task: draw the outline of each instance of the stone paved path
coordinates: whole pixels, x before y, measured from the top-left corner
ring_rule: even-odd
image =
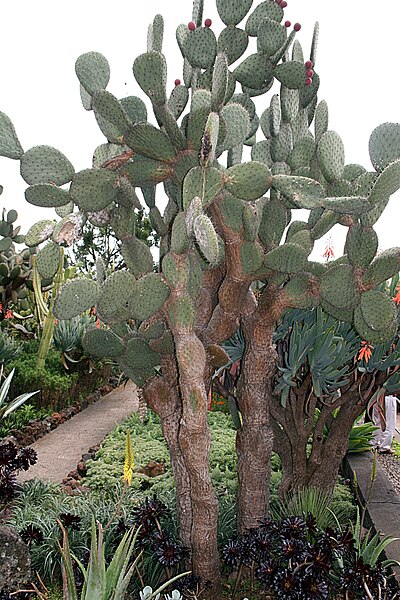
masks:
[[[121,386],[107,394],[95,403],[91,405],[31,445],[38,455],[38,462],[27,471],[19,474],[18,481],[22,482],[35,478],[60,483],[67,474],[74,469],[84,453],[91,447],[99,444],[110,431],[119,423],[138,409],[138,398],[135,385],[130,380],[125,387]]]

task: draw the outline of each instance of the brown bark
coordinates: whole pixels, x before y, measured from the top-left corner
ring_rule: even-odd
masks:
[[[163,377],[154,378],[143,389],[144,396],[151,409],[160,417],[162,430],[167,444],[170,455],[175,484],[177,513],[179,532],[182,543],[187,547],[191,547],[192,513],[190,491],[190,482],[183,456],[179,444],[179,434],[182,409],[178,390],[176,365],[174,356],[165,356],[161,363]]]
[[[249,300],[246,305],[248,315],[242,321],[242,328],[246,344],[246,349],[242,364],[241,376],[238,383],[237,398],[242,418],[242,428],[237,432],[236,447],[238,458],[238,496],[237,500],[238,522],[239,533],[258,526],[266,514],[269,496],[270,463],[273,441],[273,434],[269,417],[269,407],[272,390],[272,378],[276,370],[277,354],[272,339],[275,323],[284,309],[279,291],[272,287],[263,292],[258,308],[251,313]]]

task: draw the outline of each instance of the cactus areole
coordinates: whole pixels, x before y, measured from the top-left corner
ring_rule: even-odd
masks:
[[[395,248],[376,257],[374,226],[392,194],[400,187],[400,125],[387,123],[376,128],[370,137],[371,173],[358,165],[346,164],[342,140],[329,126],[327,102],[318,100],[319,78],[316,63],[318,28],[316,24],[309,61],[305,64],[300,42],[294,41],[297,24],[288,36],[282,3],[266,0],[253,7],[251,1],[217,0],[217,9],[224,27],[218,36],[203,21],[203,2],[195,1],[190,23],[178,25],[176,36],[183,59],[183,84],[167,90],[167,60],[162,52],[163,20],[159,14],[149,26],[147,50],[133,61],[133,76],[155,112],[151,123],[143,100],[134,96],[118,99],[107,88],[111,72],[106,58],[95,50],[78,57],[75,67],[84,108],[93,112],[106,140],[94,152],[92,165],[78,173],[64,154],[48,145],[23,150],[9,116],[0,113],[0,155],[21,161],[21,173],[27,184],[26,200],[37,206],[55,206],[63,225],[44,220],[34,225],[26,236],[33,247],[49,240],[62,245],[72,242],[84,220],[108,222],[119,239],[126,269],[113,273],[111,265],[99,264],[97,280],[76,279],[62,288],[54,303],[54,318],[70,318],[95,306],[99,331],[87,331],[87,350],[106,357],[112,348],[113,359],[141,389],[151,408],[159,414],[171,455],[176,485],[177,510],[182,541],[189,548],[193,572],[212,583],[211,597],[218,598],[219,574],[217,547],[218,504],[209,475],[210,434],[207,422],[207,405],[214,372],[229,361],[221,345],[241,327],[246,344],[235,402],[240,425],[237,435],[238,481],[237,511],[239,532],[257,526],[267,511],[272,432],[268,415],[277,360],[272,334],[287,308],[322,306],[333,318],[352,321],[361,336],[372,343],[390,337],[395,326],[390,298],[377,314],[368,295],[376,286],[400,270],[400,248]],[[315,242],[338,222],[351,231],[346,256],[322,265],[309,259]],[[135,215],[144,203],[160,242],[160,259],[155,273],[150,249],[135,234]],[[264,95],[264,111],[258,116],[252,97]],[[294,220],[297,208],[309,210],[308,220]],[[280,83],[280,94],[267,95],[275,80]],[[246,52],[249,38],[256,38],[256,52]],[[251,159],[242,162],[243,146],[251,147]],[[169,200],[164,211],[160,211],[160,195]],[[305,77],[308,68],[314,71],[311,82]],[[260,291],[256,297],[252,290],[255,283]]]

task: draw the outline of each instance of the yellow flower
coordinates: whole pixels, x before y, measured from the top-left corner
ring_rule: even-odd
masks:
[[[134,458],[132,449],[131,444],[130,433],[128,430],[126,437],[125,457],[124,470],[124,479],[129,486],[132,479],[134,467]]]

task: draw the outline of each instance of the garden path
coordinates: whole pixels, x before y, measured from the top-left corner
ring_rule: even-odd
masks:
[[[53,482],[60,483],[69,472],[75,469],[82,456],[90,448],[100,443],[104,438],[115,426],[129,416],[133,411],[138,410],[138,397],[135,384],[129,381],[125,387],[121,386],[113,390],[91,405],[65,422],[30,446],[37,452],[38,458],[37,463],[27,471],[19,474],[18,479],[20,483],[35,478]]]

